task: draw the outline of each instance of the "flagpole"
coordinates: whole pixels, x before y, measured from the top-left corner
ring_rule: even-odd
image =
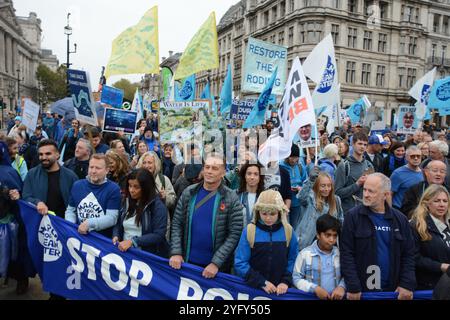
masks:
[[[316,130],[315,153],[315,166],[319,165],[318,164],[318,146],[320,142],[320,139],[318,133],[317,123],[316,122],[315,130]]]

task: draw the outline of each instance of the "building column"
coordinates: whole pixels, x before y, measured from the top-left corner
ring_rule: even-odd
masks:
[[[444,17],[441,13],[439,21],[439,28],[438,33],[443,33],[443,19]]]
[[[5,71],[5,33],[1,28],[0,31],[0,71]]]
[[[6,52],[6,60],[7,72],[9,75],[13,75],[14,73],[14,71],[12,63],[12,53],[13,55],[12,48],[12,39],[11,37],[7,35],[6,38],[6,42],[5,46]]]

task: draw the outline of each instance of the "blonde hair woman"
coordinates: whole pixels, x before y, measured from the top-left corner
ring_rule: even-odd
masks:
[[[412,227],[416,245],[416,277],[419,290],[432,290],[436,285],[443,273],[448,270],[450,262],[450,231],[449,227],[450,221],[450,196],[446,188],[440,185],[433,184],[426,189],[420,201],[418,206],[414,212],[410,223]]]
[[[325,214],[328,214],[338,219],[342,224],[344,216],[340,198],[335,193],[334,183],[332,178],[327,172],[320,172],[314,181],[314,171],[310,175],[310,180],[306,182],[302,190],[297,196],[299,198],[301,207],[303,210],[303,216],[295,232],[299,239],[299,249],[300,251],[309,246],[313,243],[316,237],[316,222],[319,217]]]
[[[137,165],[136,169],[144,168],[151,172],[154,176],[157,190],[161,198],[170,212],[173,210],[176,204],[176,195],[171,182],[169,178],[165,176],[161,173],[161,162],[157,154],[153,150],[145,153],[141,156]]]

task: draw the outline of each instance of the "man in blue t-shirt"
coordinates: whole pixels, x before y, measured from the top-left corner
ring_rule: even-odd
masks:
[[[368,176],[363,186],[363,204],[350,210],[346,216],[341,237],[341,272],[347,287],[347,299],[352,300],[361,300],[361,293],[367,291],[393,291],[398,292],[398,300],[411,300],[416,286],[415,273],[415,250],[414,239],[407,218],[400,212],[387,204],[387,200],[390,196],[391,184],[389,178],[380,173],[375,173]]]
[[[395,170],[394,171],[391,176],[393,203],[394,208],[401,210],[400,209],[402,205],[405,192],[411,187],[419,183],[420,182],[424,181],[423,173],[420,167],[421,159],[422,154],[420,149],[415,146],[410,146],[406,152],[406,156],[407,164]]]
[[[80,234],[86,234],[91,231],[96,231],[107,237],[112,238],[112,229],[115,225],[118,218],[121,201],[121,195],[119,186],[106,178],[108,172],[108,168],[105,155],[101,154],[94,154],[89,163],[88,175],[85,179],[77,181],[72,187],[69,203],[65,215],[65,219],[73,223],[80,224],[78,230]]]

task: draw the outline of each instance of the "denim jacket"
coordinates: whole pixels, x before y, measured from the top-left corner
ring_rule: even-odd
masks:
[[[321,267],[322,263],[317,242],[316,240],[312,245],[301,251],[298,256],[295,263],[293,273],[293,284],[301,291],[314,293],[317,286],[321,286]],[[334,267],[335,288],[339,286],[345,289],[346,288],[344,280],[341,275],[340,266],[340,256],[339,249],[335,246],[332,251],[332,256]]]
[[[316,205],[315,195],[312,189],[311,181],[308,180],[304,185],[304,186],[297,196],[300,202],[302,217],[295,231],[295,233],[299,241],[299,251],[311,245],[316,235],[316,222],[319,217],[329,212],[329,207],[327,203],[325,203],[321,211],[319,212]],[[333,215],[342,223],[344,219],[344,214],[342,209],[340,197],[336,195],[336,211]]]

